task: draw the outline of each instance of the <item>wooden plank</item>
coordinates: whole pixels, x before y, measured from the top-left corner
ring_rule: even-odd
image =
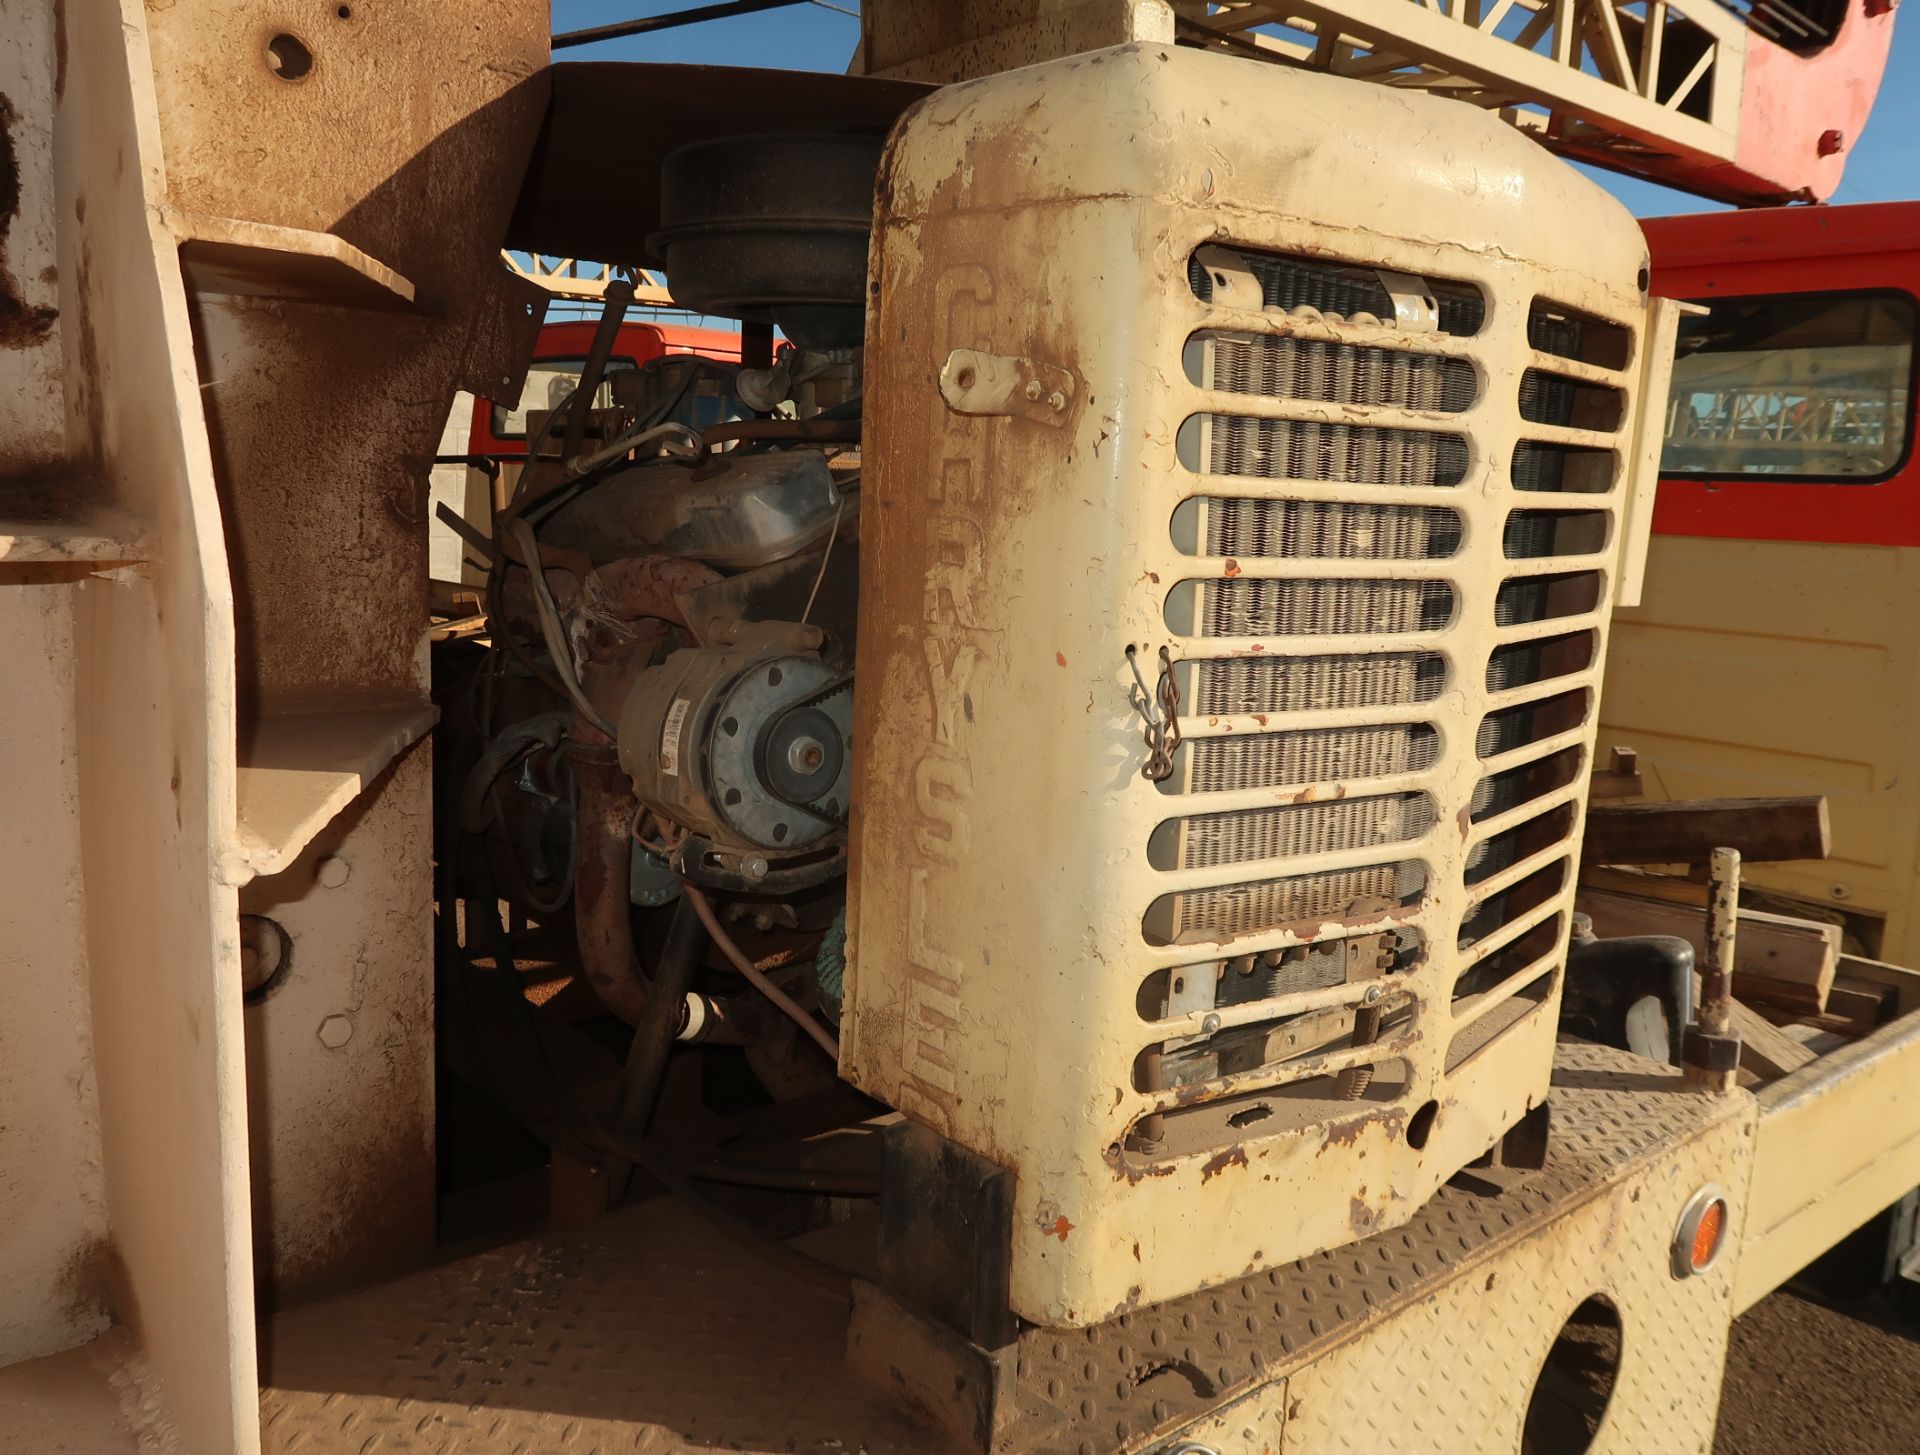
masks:
[[[1707,900],[1706,884],[1669,874],[1651,873],[1629,868],[1615,868],[1597,865],[1583,865],[1578,879],[1582,887],[1695,908],[1704,912]]]
[[[1591,774],[1589,785],[1589,801],[1595,803],[1619,799],[1633,799],[1641,797],[1644,792],[1644,780],[1641,775],[1624,776],[1602,772]]]
[[[1839,927],[1751,910],[1740,911],[1733,984],[1735,994],[1746,1001],[1763,1000],[1815,1015],[1824,1012],[1839,958]],[[1576,909],[1590,916],[1596,936],[1675,935],[1694,945],[1697,955],[1704,955],[1706,928],[1704,910],[1584,888],[1576,894]]]
[[[1731,1002],[1733,1028],[1741,1037],[1740,1064],[1764,1080],[1788,1074],[1817,1059],[1814,1051],[1769,1022],[1737,998]]]
[[[1920,971],[1858,956],[1843,954],[1840,959],[1837,975],[1847,977],[1850,982],[1862,985],[1871,985],[1893,992],[1896,1014],[1905,1014],[1920,1009]]]
[[[1663,803],[1603,804],[1588,810],[1582,856],[1595,864],[1701,863],[1716,846],[1736,848],[1747,862],[1823,859],[1830,853],[1831,833],[1825,796],[1811,795],[1798,797],[1718,799]]]
[[[1637,752],[1630,748],[1616,747],[1612,749],[1609,765],[1603,769],[1597,769],[1589,776],[1589,802],[1625,798],[1638,798],[1644,794],[1644,779],[1637,767]]]
[[[1813,1052],[1817,1058],[1850,1044],[1852,1038],[1835,1031],[1823,1029],[1818,1026],[1796,1021],[1778,1025],[1780,1032],[1792,1038]]]
[[[1841,1018],[1857,1028],[1852,1034],[1865,1035],[1888,1019],[1888,1001],[1895,994],[1890,988],[1846,976],[1836,975],[1825,1009],[1829,1016]]]

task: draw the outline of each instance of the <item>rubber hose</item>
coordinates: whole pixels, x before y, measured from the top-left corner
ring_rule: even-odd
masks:
[[[464,783],[459,804],[460,827],[469,834],[483,833],[492,816],[492,807],[487,797],[495,782],[511,763],[532,745],[556,746],[574,716],[570,710],[558,710],[521,721],[505,728],[486,745]]]
[[[844,996],[846,921],[844,906],[827,929],[815,957],[814,967],[822,1009],[837,1025],[840,1021]]]

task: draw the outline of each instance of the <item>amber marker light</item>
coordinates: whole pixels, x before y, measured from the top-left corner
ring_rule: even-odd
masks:
[[[1718,1259],[1724,1245],[1728,1222],[1728,1204],[1723,1190],[1715,1184],[1709,1184],[1696,1191],[1684,1207],[1677,1223],[1672,1244],[1672,1270],[1675,1277],[1684,1279],[1708,1271]]]

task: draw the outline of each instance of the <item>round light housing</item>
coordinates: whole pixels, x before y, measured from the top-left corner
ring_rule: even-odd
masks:
[[[1717,1184],[1707,1184],[1694,1193],[1683,1208],[1677,1223],[1671,1249],[1673,1276],[1683,1279],[1707,1272],[1715,1265],[1724,1247],[1729,1221],[1729,1209],[1724,1191]]]

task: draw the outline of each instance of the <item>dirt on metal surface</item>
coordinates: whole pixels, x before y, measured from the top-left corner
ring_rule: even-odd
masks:
[[[1883,1313],[1877,1306],[1850,1314],[1787,1292],[1777,1293],[1760,1302],[1734,1323],[1714,1455],[1802,1455],[1814,1451],[1844,1450],[1859,1455],[1908,1455],[1920,1447],[1920,1319]]]

